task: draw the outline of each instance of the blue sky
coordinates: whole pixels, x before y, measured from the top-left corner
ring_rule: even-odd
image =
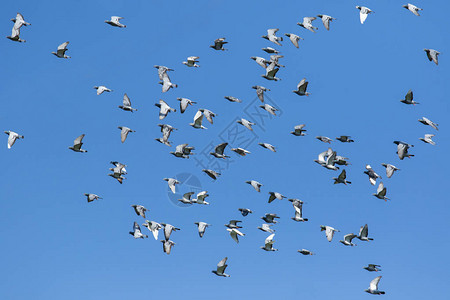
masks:
[[[4,168],[0,207],[1,264],[0,297],[4,299],[137,299],[141,298],[254,299],[261,297],[323,299],[360,299],[371,296],[363,292],[375,276],[383,275],[380,286],[389,299],[443,298],[449,275],[447,173],[443,166],[449,145],[448,105],[446,86],[448,77],[448,1],[415,1],[424,10],[419,18],[401,7],[407,1],[292,1],[276,4],[272,1],[199,1],[193,3],[133,0],[129,1],[8,1],[0,12],[2,35],[9,35],[16,12],[21,12],[32,26],[21,29],[24,45],[0,38],[1,81],[0,96],[3,100],[0,116],[1,130],[13,130],[25,136],[8,151],[5,139],[0,150]],[[253,153],[244,158],[226,150],[233,160],[215,183],[203,173],[194,158],[182,161],[168,154],[172,149],[153,140],[161,135],[157,123],[167,123],[179,129],[170,136],[174,146],[186,142],[196,147],[197,159],[208,144],[219,142],[237,116],[257,122],[254,141],[246,148]],[[128,234],[134,221],[145,221],[134,214],[131,204],[141,204],[149,209],[148,219],[172,224],[182,229],[170,237],[176,244],[169,256],[162,252],[162,244],[154,239],[135,240]],[[169,199],[165,178],[185,173],[191,174],[210,195],[209,206],[179,207]],[[351,144],[331,143],[336,153],[350,158],[351,165],[346,168],[350,186],[334,185],[331,178],[339,174],[322,168],[312,161],[329,146],[313,138],[318,135],[331,136],[350,135],[357,141]],[[264,70],[249,58],[253,56],[269,57],[259,49],[269,46],[279,49],[284,56],[278,82],[270,82],[260,77]],[[385,178],[383,161],[401,168],[391,179],[382,178],[392,201],[386,203],[372,196],[376,189],[362,172],[368,163]],[[260,121],[245,114],[259,104],[252,86],[258,84],[272,89],[267,95],[280,111],[280,116]],[[260,217],[269,212],[282,216],[276,227],[275,246],[280,251],[268,253],[260,249],[268,235],[255,228],[263,223]],[[178,111],[160,122],[155,104],[160,98],[178,109],[177,97],[186,97],[199,103],[181,115]],[[304,215],[310,222],[296,223],[290,219],[295,213],[287,199],[267,204],[269,190],[305,201]],[[279,35],[293,32],[304,38],[298,50],[287,40],[281,47],[261,38],[268,28],[280,28]],[[314,34],[296,25],[303,17],[326,13],[336,18],[327,32],[319,20],[314,21],[319,30]],[[207,130],[196,130],[188,125],[198,108],[207,108],[218,114],[213,125],[205,123]],[[356,232],[367,222],[373,242],[356,241],[358,247],[346,247],[338,242],[344,234]],[[154,64],[175,68],[170,77],[180,87],[162,94]],[[123,186],[107,176],[110,160],[125,162],[129,173]],[[229,219],[243,220],[245,237],[236,245],[223,226]],[[393,140],[403,140],[416,145],[411,151],[416,157],[399,161]],[[309,80],[310,97],[299,97],[291,92],[304,76]],[[210,272],[227,255],[229,279],[215,276]],[[88,153],[75,153],[67,149],[79,134],[85,133],[84,146]],[[125,91],[139,111],[132,114],[118,109]],[[442,52],[439,67],[428,61],[422,48],[433,48]],[[50,53],[67,40],[71,60],[58,59]],[[114,28],[102,22],[112,15],[124,16],[125,29]],[[229,51],[214,51],[208,47],[218,37],[227,37]],[[341,230],[330,244],[318,225],[329,225]],[[361,26],[356,5],[369,6],[374,12]],[[289,134],[294,125],[307,123],[308,136],[298,138]],[[200,56],[200,68],[188,68],[180,63],[191,55]],[[412,88],[418,106],[408,106],[398,102]],[[135,130],[122,145],[117,126],[127,126]],[[196,221],[212,223],[201,240],[197,235]],[[439,132],[416,121],[424,116],[440,124]],[[418,141],[425,133],[435,133],[436,147]],[[381,264],[383,272],[374,274],[361,269],[368,263]],[[96,96],[94,85],[106,85],[115,91]],[[259,194],[244,181],[254,179],[264,184]],[[83,193],[96,193],[105,199],[87,203]],[[277,146],[277,154],[260,147],[257,142],[267,142]],[[247,206],[255,213],[243,218],[236,209]],[[222,97],[230,95],[243,99],[243,104],[230,103]],[[316,252],[316,256],[303,256],[295,251],[304,248]],[[178,191],[179,195],[190,189],[183,184]]]

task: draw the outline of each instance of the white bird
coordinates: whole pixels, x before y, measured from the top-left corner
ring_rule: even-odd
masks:
[[[213,124],[213,117],[216,117],[216,114],[211,111],[207,109],[199,109],[199,112],[200,110],[208,121],[209,123]]]
[[[117,16],[111,16],[111,19],[109,20],[105,20],[104,22],[112,26],[122,28],[126,28],[126,25],[120,23],[120,20],[125,18]]]
[[[274,201],[275,199],[282,200],[283,198],[287,198],[285,196],[277,192],[269,192],[270,197],[269,198],[268,203],[270,203]]]
[[[88,151],[87,150],[81,149],[82,145],[83,145],[82,141],[85,135],[86,134],[82,134],[74,140],[74,145],[68,148],[76,152],[80,152],[84,153]]]
[[[160,121],[161,120],[165,118],[169,112],[176,112],[176,109],[170,107],[165,101],[160,99],[159,102],[154,105],[160,108],[159,117]]]
[[[333,154],[333,150],[330,148],[329,147],[326,151],[319,153],[318,158],[319,159],[313,161],[324,167],[326,167],[328,158],[330,156]]]
[[[369,238],[368,235],[368,226],[366,223],[365,225],[360,227],[360,230],[358,235],[357,238],[362,241],[369,241],[373,240],[373,238]]]
[[[432,49],[424,49],[424,50],[426,53],[429,60],[429,61],[433,61],[437,66],[438,64],[438,55],[441,54],[441,53],[436,50]]]
[[[183,61],[182,63],[187,66],[190,67],[201,67],[197,64],[196,63],[200,61],[196,60],[200,58],[197,56],[191,56],[187,58],[187,61]]]
[[[20,13],[17,13],[15,18],[10,20],[14,22],[14,24],[12,30],[11,36],[7,36],[7,38],[13,41],[22,42],[26,42],[26,40],[20,39],[20,29],[22,26],[26,26],[31,25],[30,23],[26,22],[25,21],[23,17]]]
[[[356,244],[352,243],[353,238],[357,237],[356,236],[355,234],[351,233],[352,234],[348,234],[344,236],[344,240],[340,240],[341,243],[347,246],[356,246]]]
[[[211,226],[211,225],[204,222],[196,222],[193,224],[196,224],[198,228],[198,232],[201,239],[202,238],[204,234],[207,227]]]
[[[385,196],[387,191],[386,187],[384,187],[383,182],[380,182],[378,188],[377,187],[377,192],[372,195],[376,197],[379,199],[386,200],[384,201],[391,200]]]
[[[52,52],[52,54],[53,54],[59,58],[63,58],[67,59],[72,57],[66,55],[65,53],[68,49],[67,50],[67,45],[70,43],[67,41],[58,46],[57,51],[58,52]]]
[[[304,78],[298,83],[297,88],[297,90],[293,90],[293,92],[300,96],[309,96],[310,94],[310,93],[306,91],[309,82],[306,81],[306,78]]]
[[[231,151],[233,151],[241,156],[246,156],[246,155],[251,153],[251,152],[245,149],[239,147],[237,148],[232,148]]]
[[[207,191],[202,191],[197,194],[196,199],[192,199],[192,203],[195,203],[203,205],[209,205],[209,202],[206,202],[205,200],[209,195]]]
[[[230,234],[231,238],[237,243],[239,243],[238,235],[239,236],[244,236],[246,235],[238,230],[239,229],[233,228],[234,229],[227,228],[226,230],[231,233]]]
[[[289,38],[293,45],[297,48],[299,48],[299,41],[304,39],[299,36],[295,34],[290,33],[286,33],[285,36],[289,37]]]
[[[276,116],[276,111],[277,111],[279,110],[274,107],[266,103],[266,104],[258,106],[261,108],[265,110],[271,114],[275,116]]]
[[[261,246],[261,250],[262,249],[266,251],[278,251],[278,249],[273,248],[274,241],[273,238],[275,234],[273,232],[272,234],[268,236],[265,240],[264,246]]]
[[[296,251],[304,255],[314,255],[316,254],[306,249],[300,249],[302,250],[298,250]]]
[[[334,20],[336,20],[336,19],[328,15],[324,15],[318,14],[320,15],[316,15],[322,20],[324,26],[328,31],[330,28],[330,22]]]
[[[340,168],[335,166],[336,160],[336,151],[332,151],[331,155],[328,156],[325,164],[324,167],[328,169],[334,170],[338,170]]]
[[[101,95],[104,92],[112,92],[112,90],[108,88],[107,87],[102,85],[103,86],[93,86],[95,87],[93,88],[97,90],[96,94],[97,92],[97,95]]]
[[[173,178],[164,178],[163,180],[168,182],[168,185],[171,191],[175,194],[176,192],[176,186],[174,185],[179,184],[181,183],[177,180]]]
[[[223,48],[223,45],[229,43],[225,41],[225,38],[219,38],[214,41],[214,45],[211,45],[210,48],[213,48],[215,50],[220,50],[224,51],[229,49],[227,49]]]
[[[133,108],[131,105],[131,101],[127,94],[125,93],[123,97],[123,104],[121,106],[117,106],[120,108],[125,111],[131,111],[129,112],[137,111],[137,109]],[[97,92],[98,94],[98,89]]]
[[[162,75],[162,78],[160,82],[158,83],[162,85],[162,92],[164,93],[171,89],[172,88],[176,88],[179,86],[176,84],[172,83],[168,74],[167,75],[167,70],[163,72],[162,71],[161,77]]]
[[[366,171],[363,172],[369,176],[369,180],[372,185],[375,185],[376,183],[377,178],[383,178],[375,172],[370,165],[366,165]]]
[[[385,292],[383,291],[378,290],[378,286],[379,282],[382,277],[383,276],[378,276],[370,282],[369,288],[364,291],[371,294],[380,295],[385,294]]]
[[[191,126],[197,129],[208,129],[202,125],[203,115],[203,113],[199,110],[198,110],[194,117],[194,122],[189,124]]]
[[[391,178],[395,171],[401,170],[399,169],[393,165],[391,164],[382,163],[381,165],[385,167],[386,169],[386,174],[388,178]]]
[[[281,46],[280,40],[281,41],[283,41],[283,38],[281,37],[277,37],[275,33],[279,31],[279,29],[268,29],[267,31],[267,35],[262,36],[262,38],[264,38],[280,46]]]
[[[172,241],[170,240],[161,240],[161,241],[163,244],[163,249],[164,253],[168,254],[169,255],[171,251],[172,247],[176,244]]]
[[[146,223],[143,224],[143,226],[147,227],[152,233],[156,241],[158,238],[159,230],[162,229],[162,225],[154,221],[150,221],[146,220]]]
[[[405,157],[409,158],[415,156],[408,152],[408,150],[410,147],[414,147],[415,146],[404,142],[398,141],[394,141],[394,145],[395,143],[397,146],[397,152],[398,156],[402,161]]]
[[[193,192],[188,192],[184,194],[183,195],[182,199],[179,199],[177,200],[185,204],[190,204],[194,203],[192,199],[191,201],[191,196],[195,193]]]
[[[256,89],[256,91],[257,95],[261,102],[264,102],[264,92],[269,91],[271,90],[267,88],[264,88],[266,87],[256,85],[251,88]]]
[[[148,235],[142,234],[140,227],[137,222],[134,222],[133,229],[133,231],[128,233],[132,235],[135,239],[140,238],[145,239],[143,238],[148,238]]]
[[[276,150],[274,146],[268,143],[257,143],[262,147],[268,149],[273,152],[276,152]]]
[[[407,5],[403,5],[402,7],[409,10],[410,11],[415,15],[418,16],[420,16],[419,11],[422,11],[423,9],[416,6],[412,4],[408,3]]]
[[[169,71],[174,71],[174,70],[165,66],[155,65],[154,68],[157,68],[158,72],[158,76],[160,80],[164,80],[165,77],[168,76],[167,73]]]
[[[188,106],[191,105],[196,104],[196,102],[189,100],[191,99],[183,98],[177,98],[178,101],[180,101],[180,112],[183,113],[184,113]]]
[[[265,232],[273,233],[276,230],[271,229],[270,227],[274,225],[270,224],[266,224],[264,223],[259,227],[256,228],[259,229]]]
[[[328,241],[331,242],[333,238],[335,232],[339,232],[340,231],[332,227],[328,226],[320,225],[321,231],[325,231],[326,236]]]
[[[146,214],[145,213],[149,210],[144,207],[145,206],[139,205],[131,205],[131,208],[132,206],[134,210],[137,215],[143,217],[144,219],[146,218]]]
[[[86,193],[84,194],[87,198],[87,202],[91,202],[95,200],[102,199],[103,199],[103,198],[95,194],[90,194]]]
[[[308,218],[303,218],[302,215],[302,209],[303,203],[300,201],[299,200],[295,201],[291,201],[295,199],[290,199],[290,201],[292,202],[295,212],[295,216],[291,218],[293,220],[297,222],[304,222],[308,221]]]
[[[294,127],[294,131],[290,132],[292,134],[296,136],[303,136],[307,135],[304,133],[308,130],[302,129],[307,125],[303,124],[299,124],[301,125],[298,125]]]
[[[436,143],[431,139],[436,135],[432,134],[425,134],[424,138],[420,138],[418,139],[424,142],[432,145],[436,145]]]
[[[260,187],[261,189],[262,184],[257,181],[253,180],[249,180],[251,181],[246,181],[246,183],[251,185],[257,192],[260,192]]]
[[[356,6],[356,8],[360,10],[360,20],[361,24],[365,24],[364,23],[367,18],[369,13],[373,13],[373,11],[367,7],[361,6]]]
[[[418,120],[421,123],[425,125],[429,125],[430,126],[436,130],[438,130],[438,126],[440,126],[436,123],[435,123],[427,118],[426,117],[422,117],[422,118]]]
[[[251,59],[252,59],[259,65],[265,69],[266,69],[268,64],[270,64],[270,61],[266,60],[265,58],[252,56]]]
[[[8,135],[8,139],[7,144],[8,149],[12,149],[11,148],[18,139],[23,139],[24,137],[23,135],[19,135],[18,133],[11,131],[4,131],[4,133]]]
[[[217,265],[217,269],[216,270],[212,270],[212,273],[217,274],[215,275],[225,277],[229,277],[231,276],[225,273],[224,272],[228,265],[227,266],[226,262],[228,258],[226,257],[220,261]]]
[[[123,126],[120,126],[117,128],[121,130],[121,142],[124,143],[129,133],[135,132],[135,131],[127,127]]]
[[[249,121],[243,118],[239,119],[241,120],[235,121],[238,123],[242,125],[248,129],[252,131],[253,130],[252,126],[256,124],[254,123]]]
[[[314,17],[304,17],[302,23],[299,22],[296,24],[306,29],[311,31],[311,32],[315,33],[315,30],[318,30],[318,28],[313,26],[311,22],[317,19]]]
[[[168,241],[172,232],[180,230],[181,229],[177,228],[170,224],[162,223],[161,224],[163,227],[164,225],[164,232],[165,240]]]

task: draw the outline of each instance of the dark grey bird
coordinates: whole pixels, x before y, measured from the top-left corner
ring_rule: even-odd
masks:
[[[390,200],[390,199],[386,197],[386,194],[387,190],[384,186],[383,182],[380,182],[378,188],[377,187],[377,192],[372,195],[376,197],[379,199],[386,200],[384,201]]]
[[[125,111],[131,111],[129,112],[137,111],[137,109],[133,108],[131,105],[131,101],[127,94],[125,93],[123,97],[123,104],[121,106],[117,106],[120,108]]]
[[[180,112],[183,113],[184,113],[188,106],[191,105],[198,103],[190,100],[191,99],[185,98],[177,98],[178,101],[180,101]]]
[[[314,17],[304,17],[302,22],[301,23],[299,22],[296,24],[298,25],[314,33],[316,32],[314,31],[319,29],[318,28],[313,26],[311,22],[317,19]]]
[[[316,254],[306,249],[300,249],[302,250],[298,250],[296,251],[304,255],[314,255]]]
[[[134,210],[137,215],[143,217],[145,220],[146,216],[146,211],[147,211],[149,210],[144,207],[145,206],[139,205],[131,205],[131,208],[132,206]]]
[[[306,81],[306,78],[304,78],[298,83],[297,88],[297,90],[293,90],[293,92],[300,96],[309,96],[310,94],[310,93],[306,91],[309,82]]]
[[[20,13],[17,13],[15,18],[10,20],[15,23],[14,24],[12,30],[12,32],[10,36],[7,36],[7,38],[13,41],[22,42],[26,42],[26,40],[20,39],[20,30],[22,26],[26,26],[31,25],[30,23],[26,22],[25,21],[23,17]]]
[[[405,96],[405,99],[400,100],[400,102],[410,105],[412,104],[413,105],[420,104],[419,102],[415,102],[413,99],[413,94],[412,90],[409,90]]]
[[[350,136],[341,135],[341,136],[336,138],[336,140],[340,140],[338,141],[345,143],[351,143],[355,141],[353,140],[352,140]]]
[[[271,47],[265,47],[267,48],[262,48],[262,50],[270,54],[276,53],[276,54],[280,53],[279,51]]]
[[[336,20],[336,19],[328,15],[323,15],[320,14],[316,16],[320,18],[321,18],[322,21],[324,26],[327,30],[330,30],[330,22],[334,20]]]
[[[241,103],[242,101],[239,99],[235,97],[231,96],[225,96],[224,98],[231,102]]]
[[[217,158],[220,158],[225,159],[230,157],[226,155],[224,153],[225,148],[227,147],[228,143],[221,143],[214,148],[214,152],[212,152],[209,154]]]
[[[279,29],[268,29],[267,31],[267,35],[263,35],[262,38],[266,39],[280,46],[281,46],[280,40],[281,41],[283,41],[283,38],[281,37],[277,37],[275,33],[279,31]]]
[[[226,257],[220,261],[217,265],[217,269],[216,270],[212,270],[212,273],[216,274],[217,276],[226,277],[230,277],[230,275],[225,273],[225,271],[228,266],[226,263],[228,258]]]
[[[104,22],[112,26],[122,28],[126,28],[126,25],[120,23],[120,20],[125,18],[117,16],[111,16],[111,19],[109,20],[105,20]]]
[[[164,228],[164,232],[165,240],[168,241],[172,232],[180,230],[181,229],[177,228],[170,224],[165,223],[161,223],[161,224]]]
[[[369,265],[363,268],[364,269],[370,272],[377,272],[382,270],[378,268],[382,266],[374,264],[367,264]]]
[[[399,169],[393,165],[384,163],[380,164],[386,168],[386,174],[388,178],[391,178],[395,171],[401,170]]]
[[[256,90],[257,95],[261,102],[264,102],[264,92],[270,91],[271,90],[262,86],[256,85],[251,87]]]
[[[84,153],[88,151],[87,150],[81,149],[82,145],[83,145],[82,141],[85,135],[86,134],[82,134],[74,140],[74,145],[68,148],[76,152],[80,152]]]
[[[198,228],[198,232],[201,239],[202,238],[205,232],[206,228],[207,228],[211,225],[204,222],[196,222],[193,224],[196,224]]]
[[[307,135],[304,133],[308,130],[302,129],[307,125],[303,124],[299,124],[301,125],[298,125],[294,127],[294,131],[290,132],[292,134],[296,136],[303,136]]]
[[[267,213],[262,217],[260,218],[262,219],[267,223],[271,223],[275,224],[279,222],[274,219],[279,218],[280,218],[280,217],[276,215],[278,214]]]
[[[370,165],[366,165],[366,171],[363,172],[369,176],[369,180],[372,185],[375,185],[376,183],[377,178],[383,178],[375,172]]]
[[[128,233],[132,235],[135,239],[140,238],[145,239],[143,238],[148,238],[148,235],[142,234],[140,227],[137,222],[134,222],[133,229],[134,230]]]
[[[289,37],[289,38],[293,45],[297,48],[299,48],[299,41],[304,39],[299,36],[295,34],[290,33],[286,33],[285,36]]]
[[[378,286],[379,282],[382,277],[383,276],[378,276],[370,282],[369,288],[364,291],[370,294],[381,295],[385,294],[385,292],[383,291],[378,290]]]
[[[257,192],[260,192],[260,187],[261,189],[262,184],[257,181],[253,180],[249,180],[251,181],[246,181],[246,183],[251,185]]]
[[[4,133],[8,135],[8,139],[7,144],[8,149],[12,149],[11,148],[18,139],[24,139],[24,136],[12,131],[4,131]]]
[[[243,217],[244,215],[244,217],[248,215],[249,214],[253,213],[253,211],[249,209],[245,208],[240,208],[238,209],[241,213]]]
[[[360,230],[358,235],[357,238],[362,241],[369,241],[373,240],[373,238],[369,238],[368,235],[368,226],[366,223],[365,225],[360,227]]]
[[[225,38],[219,38],[214,41],[214,45],[211,45],[210,48],[213,48],[215,50],[220,50],[225,51],[223,50],[228,50],[223,47],[223,45],[229,43],[225,41]]]
[[[438,126],[440,126],[436,123],[435,123],[427,118],[426,117],[422,117],[422,118],[418,120],[421,123],[425,125],[429,125],[430,126],[436,130],[438,130]]]
[[[344,170],[346,169],[342,170],[340,174],[337,178],[335,177],[331,178],[334,180],[334,184],[337,184],[342,183],[346,185],[349,184],[351,184],[351,182],[346,180],[346,170]]]
[[[222,174],[220,173],[219,173],[213,170],[209,169],[203,169],[201,170],[211,178],[214,180],[215,180]]]
[[[87,202],[93,202],[94,200],[103,199],[103,198],[95,194],[84,193],[86,194],[84,194],[87,198]]]
[[[408,153],[409,148],[413,147],[415,146],[401,141],[394,141],[394,145],[395,143],[397,146],[397,153],[400,159],[401,160],[402,160],[406,157],[409,158],[415,156],[413,155]]]
[[[175,152],[169,152],[176,157],[185,158],[189,158],[189,155],[193,155],[194,153],[191,151],[195,149],[194,147],[188,147],[188,146],[187,142],[186,144],[181,144],[177,146],[176,147]]]
[[[67,50],[67,45],[70,43],[67,41],[58,46],[57,51],[58,52],[52,52],[52,54],[53,54],[59,58],[63,58],[67,59],[72,57],[66,55],[65,53],[68,49]]]
[[[169,240],[161,240],[161,241],[163,244],[163,252],[169,255],[171,251],[172,247],[176,244],[173,241]]]
[[[429,60],[429,61],[433,61],[437,66],[438,64],[438,55],[442,54],[438,51],[433,49],[424,49],[424,50],[426,53]]]

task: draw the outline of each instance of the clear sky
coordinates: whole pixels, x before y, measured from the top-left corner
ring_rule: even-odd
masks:
[[[4,134],[0,153],[4,170],[0,190],[0,226],[1,246],[0,299],[189,299],[255,299],[259,298],[360,299],[373,296],[363,292],[376,275],[383,275],[379,288],[386,291],[385,299],[444,299],[448,293],[449,255],[447,171],[445,159],[450,145],[448,117],[449,39],[448,1],[417,1],[413,3],[424,9],[420,18],[401,7],[406,1],[390,0],[368,1],[216,1],[26,1],[4,1],[0,14],[2,36],[10,35],[14,15],[19,12],[33,25],[21,29],[22,44],[0,38],[0,96],[3,102],[0,112],[1,130],[13,130],[25,136],[8,151]],[[136,240],[128,234],[134,221],[145,222],[129,207],[138,203],[148,208],[148,219],[172,224],[182,229],[170,237],[176,243],[170,255],[163,254],[161,242],[152,239]],[[334,185],[331,178],[339,175],[312,162],[328,145],[313,138],[318,135],[330,136],[351,135],[356,142],[348,145],[333,140],[331,147],[340,155],[350,158],[351,165],[345,168],[352,185]],[[233,147],[242,146],[253,153],[241,158],[227,148],[230,163],[220,165],[222,176],[215,182],[202,172],[200,163],[218,169],[202,152],[225,140]],[[208,190],[210,206],[181,207],[174,203],[163,177],[191,178],[177,189],[176,199],[191,189]],[[285,57],[279,61],[286,66],[278,71],[279,82],[268,81],[260,76],[265,71],[249,58],[253,56],[269,57],[260,49],[267,46],[278,48]],[[278,252],[266,252],[260,249],[268,234],[256,229],[265,213],[279,213],[274,245]],[[363,173],[365,164],[371,164],[382,177],[391,200],[387,203],[372,196],[376,189]],[[295,223],[293,206],[286,199],[267,204],[269,190],[306,201],[302,211],[309,222]],[[304,38],[298,50],[286,39],[281,47],[261,38],[269,28],[279,28],[278,36],[293,32]],[[252,86],[258,84],[269,88],[270,103],[281,111],[272,119],[261,109]],[[328,32],[317,19],[317,34],[296,25],[303,17],[327,14],[336,18]],[[208,130],[197,130],[188,126],[198,108],[208,108],[217,114],[214,124],[204,123]],[[355,232],[367,222],[372,242],[355,241],[358,247],[347,247],[339,243],[344,234]],[[162,95],[155,64],[172,67],[171,80],[180,86]],[[127,163],[128,178],[122,185],[107,175],[111,159]],[[237,245],[222,226],[231,219],[242,220],[244,236]],[[161,136],[157,123],[168,123],[179,129],[171,134],[172,148],[154,141]],[[234,135],[234,121],[241,116],[257,123],[254,132]],[[412,159],[399,160],[393,140],[401,140],[414,144]],[[184,160],[168,154],[184,142],[196,147],[194,157]],[[161,98],[178,111],[159,121],[155,104]],[[227,255],[230,278],[217,277],[210,272]],[[300,97],[291,92],[303,77],[308,78],[310,97]],[[442,52],[439,67],[428,61],[422,48],[433,48]],[[58,59],[50,53],[67,40],[71,60]],[[138,111],[132,114],[118,109],[125,91]],[[67,149],[82,132],[87,153],[76,153]],[[329,225],[341,230],[330,244],[318,225]],[[176,97],[186,97],[198,103],[181,115]],[[127,28],[114,28],[103,22],[113,15],[122,16]],[[366,5],[374,11],[361,26],[356,5]],[[226,37],[228,51],[216,51],[208,47],[218,37]],[[289,134],[295,125],[305,123],[309,135],[299,138]],[[181,62],[189,56],[200,56],[200,68],[187,68]],[[122,145],[117,125],[136,129]],[[401,170],[388,180],[382,162],[395,164]],[[408,106],[399,102],[411,88],[418,106]],[[194,221],[213,224],[200,240]],[[440,124],[439,132],[416,121],[424,116]],[[417,139],[427,133],[435,133],[436,146],[425,144]],[[264,185],[260,194],[244,182],[253,178]],[[96,96],[94,85],[107,85],[114,92]],[[382,272],[370,273],[362,269],[368,263],[381,264]],[[83,193],[96,193],[105,199],[87,203]],[[257,142],[269,142],[278,148],[276,154],[260,147]],[[255,212],[244,218],[238,213],[238,207],[248,207]],[[306,247],[317,255],[305,257],[295,251]],[[222,97],[230,95],[242,99],[244,103],[230,103]]]

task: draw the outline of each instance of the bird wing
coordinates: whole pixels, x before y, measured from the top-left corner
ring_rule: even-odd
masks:
[[[272,36],[270,35],[274,36],[276,33],[277,31],[278,33],[279,29],[269,29],[267,30],[268,36]]]
[[[368,225],[366,224],[360,228],[359,236],[362,237],[368,237]]]
[[[413,94],[412,90],[409,90],[406,95],[405,98],[405,99],[409,101],[413,100]]]
[[[197,126],[201,126],[202,124],[203,115],[201,111],[199,109],[194,117],[194,124]]]
[[[131,106],[131,102],[129,97],[128,97],[126,93],[125,92],[123,99],[123,106]]]
[[[360,11],[360,20],[361,24],[365,24],[364,23],[368,16],[368,13],[364,11],[364,13],[362,9]]]
[[[344,170],[346,169],[342,170],[341,174],[338,176],[339,179],[343,181],[346,179],[346,170]]]
[[[270,245],[274,243],[273,238],[275,234],[272,234],[268,236],[265,240],[265,245]]]
[[[217,145],[214,150],[214,152],[218,154],[223,155],[225,147],[229,144],[227,143],[223,143],[218,145]]]
[[[81,149],[82,143],[83,145],[82,141],[85,135],[86,134],[83,134],[81,135],[74,140],[74,147],[75,147],[79,146]]]
[[[332,227],[326,226],[326,236],[328,241],[331,242],[333,238],[334,234],[334,229]]]
[[[62,43],[62,44],[58,46],[57,51],[58,49],[58,54],[59,52],[59,51],[63,51],[63,53],[67,50],[66,48],[69,43],[70,42],[66,42]]]
[[[383,276],[379,276],[377,277],[370,282],[369,289],[372,290],[377,290],[378,288],[378,284],[379,282],[382,277]]]
[[[227,261],[227,257],[223,258],[217,265],[217,273],[222,274],[225,270],[227,266],[226,261]]]

